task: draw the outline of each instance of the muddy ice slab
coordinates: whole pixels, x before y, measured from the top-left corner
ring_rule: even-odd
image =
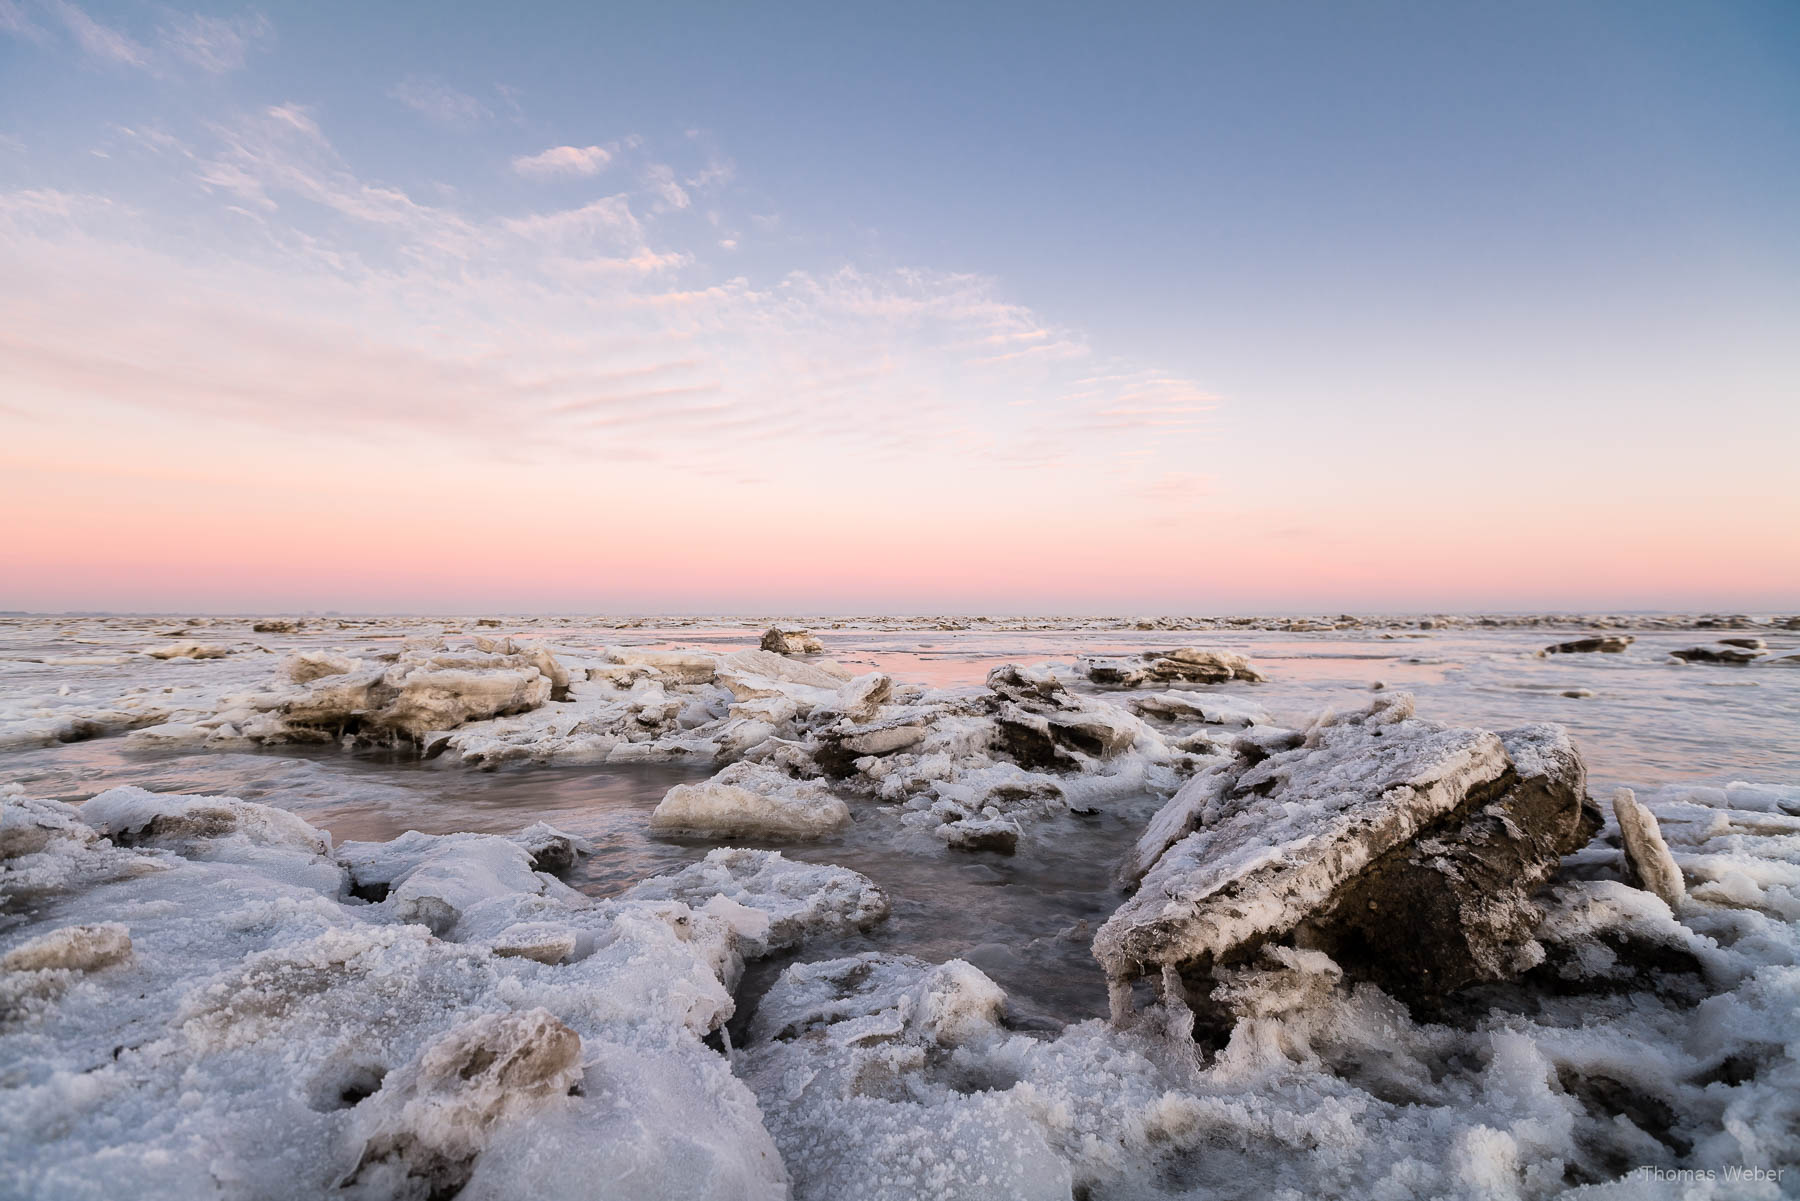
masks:
[[[1708,645],[1700,645],[1669,651],[1670,655],[1676,659],[1689,663],[1736,665],[1749,664],[1764,655],[1764,643],[1759,639],[1731,639]]]
[[[761,649],[783,655],[800,654],[816,654],[823,652],[823,646],[819,639],[806,630],[783,630],[778,627],[771,627],[763,636],[760,643]]]
[[[1252,667],[1249,659],[1240,654],[1188,647],[1171,650],[1146,651],[1140,659],[1082,659],[1076,667],[1093,683],[1106,686],[1134,687],[1149,683],[1221,684],[1231,681],[1260,682],[1264,677]]]
[[[1634,635],[1598,635],[1571,640],[1546,647],[1539,655],[1586,653],[1623,653],[1635,640]]]
[[[1170,991],[1204,1004],[1215,969],[1245,962],[1270,943],[1325,951],[1349,972],[1405,997],[1431,998],[1475,981],[1508,978],[1543,958],[1532,936],[1541,915],[1528,894],[1601,826],[1600,815],[1584,794],[1585,767],[1562,729],[1541,724],[1503,733],[1448,727],[1414,717],[1411,696],[1396,693],[1352,713],[1322,718],[1289,750],[1240,739],[1230,760],[1192,780],[1158,815],[1136,853],[1148,866],[1139,889],[1100,930],[1093,948],[1113,984],[1116,1020],[1129,1018],[1130,981],[1149,974]]]

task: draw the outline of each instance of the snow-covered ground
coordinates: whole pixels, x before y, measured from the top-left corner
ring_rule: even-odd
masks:
[[[1074,1197],[1774,1197],[1800,1193],[1800,669],[1800,628],[1758,618],[1101,620],[855,619],[777,623],[813,633],[765,644],[766,622],[389,619],[0,618],[0,1196],[139,1196]],[[1496,978],[1412,1007],[1318,950],[1283,944],[1217,973],[1225,1026],[1193,1019],[1147,980],[1115,1024],[1092,940],[1150,863],[1208,873],[1205,805],[1170,798],[1237,756],[1231,781],[1275,780],[1283,847],[1317,837],[1279,790],[1326,752],[1352,760],[1331,718],[1403,692],[1423,719],[1489,731],[1560,723],[1581,753],[1607,823],[1524,907],[1543,918]],[[1484,748],[1487,778],[1512,770],[1499,742],[1407,722],[1423,745]],[[1315,893],[1355,868],[1292,849]],[[1538,653],[1595,630],[1633,635],[1620,649]],[[1304,802],[1355,816],[1325,779]],[[1306,905],[1285,893],[1262,909],[1299,923]],[[1254,856],[1239,817],[1229,844]],[[1625,834],[1650,866],[1625,863]]]

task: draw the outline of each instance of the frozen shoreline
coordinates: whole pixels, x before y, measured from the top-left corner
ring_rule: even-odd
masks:
[[[617,1196],[1207,1196],[1315,1194],[1318,1181],[1369,1196],[1468,1196],[1647,1195],[1626,1170],[1791,1162],[1800,1074],[1785,1047],[1800,1024],[1800,789],[1621,777],[1636,784],[1689,888],[1675,907],[1627,883],[1616,822],[1562,863],[1540,935],[1567,987],[1498,979],[1431,1017],[1334,968],[1269,987],[1224,1036],[1187,1047],[1154,1028],[1034,1019],[973,963],[854,949],[909,898],[828,862],[885,848],[871,863],[964,864],[1051,865],[1093,812],[1129,835],[1229,745],[1323,707],[1364,704],[1332,674],[1297,691],[1269,663],[1270,685],[1166,676],[1114,687],[1113,646],[1073,645],[1047,667],[939,687],[864,668],[893,649],[819,626],[824,655],[751,655],[733,630],[680,657],[592,637],[480,626],[445,638],[442,622],[357,646],[337,629],[264,632],[270,653],[232,646],[215,658],[149,659],[142,631],[65,623],[92,653],[27,657],[13,628],[5,648],[13,685],[53,670],[80,686],[26,714],[10,686],[11,722],[93,722],[92,741],[15,740],[0,765],[26,768],[8,794],[0,955],[52,938],[8,973],[0,1068],[10,1136],[0,1163],[23,1195],[98,1196],[109,1173],[132,1171],[148,1195],[179,1195],[208,1179],[225,1193],[396,1195],[462,1185],[464,1197],[542,1192],[621,1177],[653,1183]],[[229,764],[254,742],[333,728],[289,720],[384,643],[401,675],[371,695],[401,722],[341,731],[438,749],[430,779],[506,761],[521,788],[542,771],[607,773],[661,755],[717,776],[713,792],[675,807],[670,829],[823,838],[805,861],[734,851],[598,901],[532,868],[533,843],[471,834],[349,846],[276,809],[117,790],[74,810],[30,795],[80,799],[159,763]],[[1743,679],[1790,733],[1793,672],[1754,666],[1671,666],[1649,633],[1628,654],[1526,663],[1534,643],[1502,642],[1497,664],[1442,668],[1474,703],[1540,708],[1588,703],[1528,685],[1580,670],[1615,692],[1681,676],[1696,691]],[[491,1050],[523,1075],[455,1084],[442,1067]],[[400,704],[412,692],[498,699],[497,712]],[[309,648],[358,661],[317,675],[280,656]],[[1778,1196],[1778,1187],[1721,1182],[1693,1195]],[[473,642],[537,633],[554,669],[528,645]],[[1765,627],[1772,662],[1797,636]],[[417,712],[457,718],[444,732],[412,720]],[[690,836],[672,844],[685,862],[705,847]],[[965,646],[974,668],[1004,646]]]

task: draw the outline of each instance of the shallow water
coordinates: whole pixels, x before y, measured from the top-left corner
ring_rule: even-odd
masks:
[[[1262,703],[1279,720],[1298,722],[1324,707],[1365,704],[1373,683],[1415,693],[1423,717],[1497,728],[1548,720],[1569,726],[1585,754],[1597,796],[1619,783],[1646,789],[1669,783],[1800,782],[1800,667],[1685,666],[1666,657],[1669,649],[1710,640],[1704,633],[1642,633],[1627,653],[1534,657],[1539,648],[1573,635],[1543,630],[1453,631],[1401,636],[1355,633],[1048,631],[895,632],[818,630],[829,656],[848,666],[938,685],[976,684],[999,662],[1067,661],[1079,654],[1126,655],[1157,647],[1200,645],[1249,653],[1269,683],[1227,686]],[[489,772],[409,756],[294,747],[252,752],[128,750],[120,738],[0,753],[0,783],[20,783],[29,794],[78,801],[114,785],[236,796],[289,808],[340,840],[386,840],[404,831],[512,833],[540,819],[595,841],[602,849],[568,880],[594,895],[613,895],[636,881],[689,863],[722,842],[651,836],[647,816],[670,786],[711,774],[704,768],[658,765],[512,768]],[[1109,803],[1099,815],[1057,819],[1018,857],[947,852],[935,838],[901,829],[894,809],[854,800],[855,823],[839,837],[811,843],[757,842],[795,858],[850,867],[874,879],[894,901],[892,917],[870,934],[808,945],[809,959],[875,949],[973,961],[1007,990],[1015,1021],[1056,1023],[1105,1013],[1105,984],[1088,951],[1089,937],[1120,900],[1111,883],[1113,867],[1159,802],[1147,794]],[[110,646],[143,644],[141,629],[127,640],[74,628],[10,642],[0,687],[42,683],[46,672],[73,684],[144,665],[25,663],[24,658],[105,657]],[[620,644],[735,649],[756,643],[756,629],[571,628],[530,633],[571,648]],[[208,673],[268,674],[274,657],[257,656],[156,666],[170,680],[201,679]],[[359,647],[399,637],[394,629],[256,638],[274,653],[299,645]],[[1800,651],[1800,634],[1765,635],[1776,654]],[[782,964],[759,966],[751,987]]]

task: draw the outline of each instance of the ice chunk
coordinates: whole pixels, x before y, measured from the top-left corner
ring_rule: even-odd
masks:
[[[150,649],[145,652],[149,657],[166,660],[177,659],[214,659],[227,657],[233,652],[231,647],[218,644],[206,644],[190,641],[185,641]]]
[[[1083,659],[1079,668],[1095,684],[1122,687],[1134,687],[1147,682],[1217,684],[1235,680],[1258,683],[1264,678],[1252,667],[1249,659],[1236,653],[1187,647],[1174,650],[1145,652],[1140,659]]]
[[[1655,816],[1637,801],[1630,788],[1618,788],[1613,795],[1612,807],[1624,843],[1624,861],[1628,878],[1633,883],[1653,893],[1673,909],[1678,909],[1686,894],[1683,877],[1665,841]]]
[[[1544,648],[1541,655],[1584,653],[1621,653],[1635,641],[1635,636],[1627,634],[1610,634],[1590,636],[1560,643]]]
[[[934,967],[911,957],[869,952],[860,955],[817,963],[791,965],[760,1002],[750,1030],[753,1042],[790,1041],[817,1030],[849,1024],[830,1031],[830,1040],[840,1045],[878,1034],[890,1038],[905,1035],[949,1047],[997,1031],[1005,1000],[1004,993],[978,969],[958,959]]]
[[[867,722],[875,718],[881,706],[890,698],[893,688],[892,678],[885,673],[875,672],[859,676],[840,689],[839,707],[848,718],[857,722]]]
[[[357,1166],[341,1186],[350,1196],[387,1197],[412,1193],[440,1196],[455,1193],[471,1174],[473,1161],[497,1129],[564,1101],[581,1076],[579,1035],[542,1008],[522,1012],[484,1014],[452,1029],[425,1047],[415,1060],[387,1078],[365,1107],[360,1107],[358,1126],[364,1145]]]
[[[287,810],[226,797],[156,793],[134,786],[120,786],[99,794],[80,805],[81,820],[121,846],[161,846],[189,856],[204,856],[222,841],[239,840],[258,846],[287,848],[313,855],[328,855],[332,848],[330,836]]]
[[[31,939],[0,956],[0,970],[15,972],[54,970],[74,972],[90,972],[122,962],[130,957],[132,946],[127,927],[119,922],[66,926]]]
[[[1015,854],[1022,831],[1018,822],[996,816],[971,816],[950,821],[936,827],[934,833],[954,849],[976,852],[992,852],[1007,855]]]
[[[887,917],[890,904],[885,894],[863,875],[841,867],[795,862],[774,851],[720,848],[680,872],[644,880],[623,894],[624,900],[678,900],[698,909],[717,896],[768,916],[766,930],[746,936],[740,931],[740,944],[747,959],[798,945],[808,938],[839,935],[870,928]]]
[[[769,1126],[796,1177],[795,1196],[803,1201],[843,1198],[904,1201],[920,1198],[1067,1198],[1072,1194],[1068,1164],[1049,1145],[1027,1090],[988,1091],[980,1081],[981,1049],[1006,1036],[999,1023],[1005,995],[974,966],[955,960],[935,967],[910,958],[872,954],[788,968],[765,996],[751,1025],[751,1044],[741,1058],[744,1073],[757,1091]],[[973,1054],[968,1083],[956,1077],[964,1053]],[[944,1065],[955,1084],[934,1079],[933,1065]]]
[[[590,841],[564,832],[545,822],[537,822],[510,839],[525,850],[531,858],[531,866],[538,871],[556,873],[564,872],[573,867],[579,857],[594,854],[597,848]]]
[[[783,655],[810,654],[822,653],[824,648],[819,639],[806,630],[793,630],[785,631],[772,626],[762,637],[760,645],[761,650]]]
[[[717,656],[699,651],[670,650],[666,651],[610,647],[606,653],[613,662],[630,667],[646,668],[678,684],[708,684],[714,680],[717,666]]]
[[[699,832],[720,836],[815,838],[829,834],[851,821],[847,805],[820,782],[794,780],[778,769],[761,763],[739,762],[704,782],[673,786],[651,814],[651,826],[658,830]]]
[[[1243,697],[1231,693],[1190,691],[1167,691],[1133,698],[1129,707],[1142,715],[1171,720],[1188,720],[1217,725],[1240,727],[1267,723],[1270,717],[1263,707]]]
[[[1684,662],[1695,663],[1738,665],[1747,664],[1759,658],[1763,653],[1760,649],[1740,646],[1723,642],[1710,646],[1696,646],[1670,651],[1671,656]]]
[[[303,650],[290,655],[282,664],[282,669],[287,678],[297,684],[306,684],[327,676],[352,673],[363,666],[362,660],[324,650]]]
[[[497,956],[523,958],[546,964],[560,963],[574,954],[581,941],[580,933],[568,925],[552,922],[518,922],[508,926],[486,941]]]
[[[336,857],[349,868],[355,892],[380,904],[398,920],[423,924],[439,935],[449,935],[465,912],[485,900],[519,894],[563,897],[577,895],[551,877],[533,870],[531,853],[518,843],[498,836],[475,834],[433,836],[411,831],[387,843],[345,842]]]
[[[1529,937],[1539,915],[1527,893],[1598,828],[1597,816],[1584,805],[1582,764],[1567,736],[1555,727],[1531,727],[1504,736],[1413,719],[1411,697],[1392,693],[1353,713],[1321,719],[1300,747],[1256,760],[1245,755],[1196,779],[1157,817],[1124,870],[1127,877],[1155,855],[1157,846],[1190,828],[1147,869],[1140,891],[1113,915],[1095,938],[1094,951],[1116,986],[1149,971],[1167,978],[1168,967],[1196,976],[1297,931],[1348,968],[1397,991],[1433,994],[1474,980],[1503,978],[1542,958]]]
[[[52,800],[0,795],[0,861],[43,852],[53,841],[70,840],[80,843],[91,842],[97,835],[83,820],[76,807]]]

